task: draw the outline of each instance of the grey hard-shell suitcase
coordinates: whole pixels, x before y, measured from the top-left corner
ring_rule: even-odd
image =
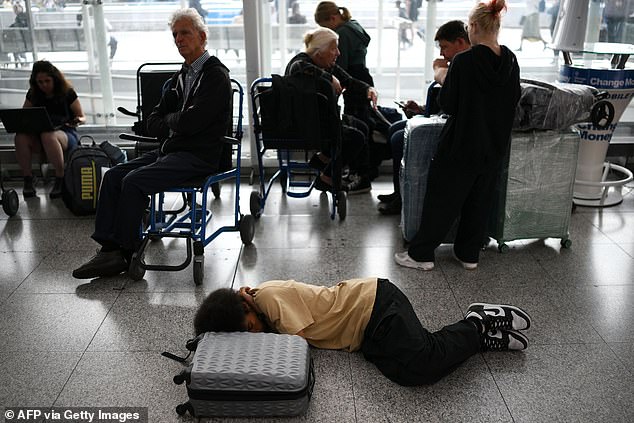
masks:
[[[188,411],[195,417],[231,416],[244,417],[279,416],[291,416],[303,414],[308,406],[314,384],[314,373],[308,344],[302,337],[295,335],[244,332],[222,333],[207,332],[196,338],[195,353],[190,365],[173,379],[176,384],[186,383],[189,400],[175,409],[180,416]],[[187,349],[193,349],[190,342]]]
[[[445,116],[436,116],[414,116],[407,122],[404,139],[403,156],[400,168],[400,185],[402,200],[401,224],[403,236],[406,241],[410,241],[415,235],[419,228],[427,185],[427,180],[430,163],[436,152],[440,139],[440,134],[447,120]]]

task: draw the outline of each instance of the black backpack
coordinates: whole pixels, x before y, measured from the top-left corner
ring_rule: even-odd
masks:
[[[70,154],[65,166],[65,171],[62,198],[66,206],[76,215],[87,215],[95,213],[98,199],[99,190],[104,170],[111,168],[114,164],[110,157],[100,146],[96,144],[93,138],[89,136],[82,136],[79,141],[78,146]],[[82,145],[81,140],[88,137],[91,141],[91,145]]]

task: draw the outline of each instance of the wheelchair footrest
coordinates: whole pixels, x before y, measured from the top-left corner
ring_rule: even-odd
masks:
[[[155,234],[161,237],[178,238],[183,238],[187,240],[186,245],[186,258],[183,263],[176,265],[165,265],[149,264],[145,263],[145,250],[150,239],[149,236],[144,239],[136,254],[136,261],[135,265],[145,270],[170,271],[179,271],[184,269],[189,266],[194,256],[204,256],[204,247],[202,241],[193,241],[191,237],[187,234],[167,233],[162,233],[160,234]],[[193,255],[192,252],[192,240],[193,242]]]

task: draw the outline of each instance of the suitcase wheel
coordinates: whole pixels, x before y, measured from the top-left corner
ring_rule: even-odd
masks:
[[[187,402],[188,403],[179,404],[176,408],[176,412],[179,416],[183,416],[191,407],[189,403]]]
[[[173,377],[173,382],[178,385],[180,385],[186,381],[186,371],[184,370],[177,375]]]

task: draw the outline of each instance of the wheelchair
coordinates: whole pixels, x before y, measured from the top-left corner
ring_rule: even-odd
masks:
[[[260,188],[256,191],[252,191],[250,197],[250,211],[252,216],[259,218],[263,212],[268,197],[275,181],[278,180],[285,195],[292,198],[302,198],[310,196],[320,172],[309,167],[309,153],[320,150],[329,140],[331,146],[330,155],[331,159],[330,168],[333,184],[329,193],[331,197],[330,217],[333,221],[337,213],[341,221],[345,219],[347,211],[347,193],[341,187],[341,166],[340,162],[341,134],[340,125],[329,134],[323,134],[323,128],[327,126],[327,122],[339,122],[338,109],[323,92],[332,91],[330,84],[315,93],[294,99],[296,107],[280,107],[273,98],[294,97],[288,93],[274,93],[274,78],[259,78],[252,83],[250,90]],[[312,122],[314,133],[311,139],[296,128],[290,131],[270,129],[293,113],[301,114],[303,101],[316,101],[319,112],[317,116],[297,116],[300,125]],[[266,150],[277,150],[278,168],[270,179],[266,179],[263,158]],[[279,116],[274,116],[269,113],[271,108],[279,108]],[[293,122],[297,128],[298,122]]]
[[[144,277],[146,270],[171,271],[185,270],[193,260],[193,275],[195,284],[200,285],[204,278],[204,247],[224,232],[239,231],[241,240],[244,245],[251,245],[255,231],[255,221],[252,215],[242,215],[240,211],[240,183],[243,106],[244,91],[238,81],[231,79],[233,90],[233,103],[234,107],[233,122],[230,136],[224,136],[225,151],[229,153],[226,158],[235,157],[236,166],[216,174],[190,181],[190,183],[150,196],[149,213],[142,229],[142,240],[140,248],[133,254],[128,273],[133,280],[140,280]],[[209,233],[207,227],[213,215],[208,206],[209,194],[219,182],[233,179],[235,183],[235,196],[233,224],[222,226]],[[186,258],[183,263],[176,265],[148,264],[145,260],[145,253],[150,241],[155,241],[164,238],[179,238],[186,239]],[[176,210],[165,210],[166,193],[180,193],[184,204]],[[134,134],[120,134],[121,139],[153,144],[157,148],[157,139]]]

